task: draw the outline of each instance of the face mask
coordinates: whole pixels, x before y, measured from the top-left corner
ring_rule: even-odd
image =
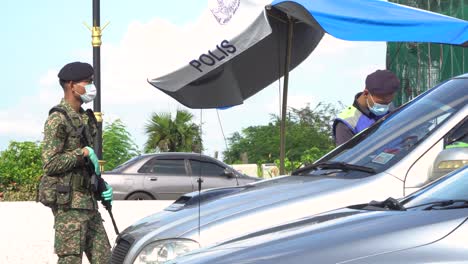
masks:
[[[96,96],[97,92],[96,87],[92,83],[85,86],[84,85],[85,91],[85,93],[84,94],[80,94],[80,97],[83,102],[84,103],[88,103],[94,100]]]
[[[369,110],[376,115],[379,116],[383,115],[387,113],[389,109],[389,103],[388,105],[375,103],[375,102],[372,97],[373,96],[369,94],[372,101],[373,102],[373,106],[371,108],[368,102],[367,100],[367,102]]]

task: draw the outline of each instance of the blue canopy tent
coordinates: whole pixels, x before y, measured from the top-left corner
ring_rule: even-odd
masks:
[[[287,96],[289,71],[306,59],[319,43],[325,33],[341,39],[353,41],[387,41],[410,42],[429,42],[468,46],[468,22],[439,14],[378,0],[275,0],[263,10],[255,21],[239,34],[224,38],[231,50],[222,50],[215,42],[212,47],[218,47],[201,56],[204,60],[188,60],[186,64],[166,75],[147,80],[154,86],[190,108],[213,108],[237,105],[283,76],[285,84],[283,92],[280,161],[282,174],[284,170],[284,125],[287,103]],[[223,55],[221,60],[209,60],[204,55],[213,55],[217,58]],[[240,6],[248,0],[240,1]]]
[[[292,16],[298,15],[301,8],[305,9],[320,25],[325,32],[337,38],[350,41],[423,42],[428,42],[443,43],[457,45],[467,44],[468,38],[468,22],[463,20],[443,15],[379,0],[335,0],[331,1],[323,0],[295,0],[291,1],[279,0],[273,1],[272,6]]]

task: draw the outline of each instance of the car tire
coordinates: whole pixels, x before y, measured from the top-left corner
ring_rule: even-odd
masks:
[[[127,197],[127,200],[153,200],[154,198],[150,195],[146,193],[140,192],[136,192],[138,193],[134,193]]]

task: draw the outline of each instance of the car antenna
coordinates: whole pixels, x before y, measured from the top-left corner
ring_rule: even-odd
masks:
[[[198,187],[198,240],[200,243],[201,239],[201,230],[200,232],[201,226],[201,191],[203,180],[201,177],[201,172],[202,164],[201,159],[202,161],[202,126],[203,122],[202,121],[202,117],[203,109],[200,109],[200,137],[199,148],[200,160],[198,180],[197,179]]]

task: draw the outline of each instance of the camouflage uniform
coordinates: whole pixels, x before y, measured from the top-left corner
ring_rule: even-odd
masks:
[[[54,112],[50,114],[45,124],[44,133],[44,142],[42,154],[45,175],[57,177],[59,185],[67,187],[71,191],[57,192],[57,206],[53,207],[55,236],[55,252],[59,258],[58,263],[82,263],[82,253],[85,252],[90,263],[108,263],[110,258],[110,244],[99,213],[97,202],[90,188],[90,177],[84,165],[83,156],[83,142],[87,141],[88,146],[93,147],[94,140],[97,130],[96,125],[90,121],[84,109],[80,108],[80,113],[75,112],[63,98],[57,107],[65,110],[70,118],[72,124],[66,119],[65,115],[59,112]]]

